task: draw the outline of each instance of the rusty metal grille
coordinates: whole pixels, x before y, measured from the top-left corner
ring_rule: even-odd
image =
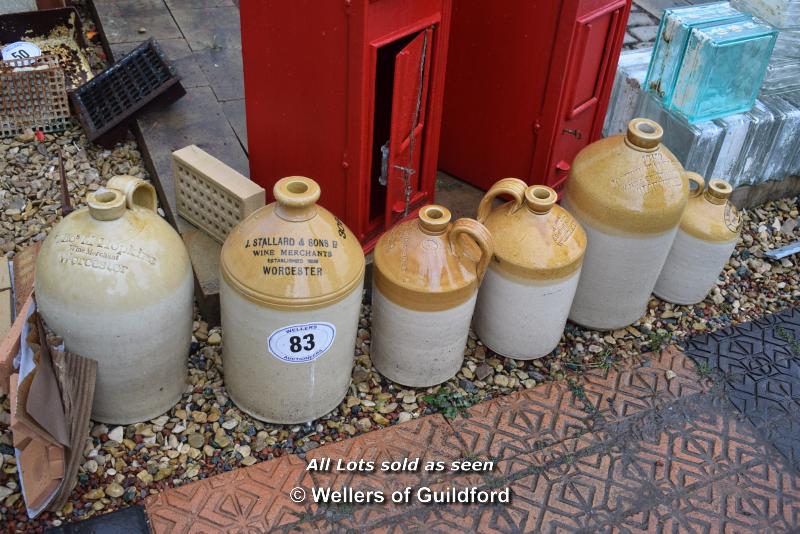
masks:
[[[156,99],[180,80],[165,58],[161,49],[155,41],[150,39],[122,58],[116,63],[76,90],[71,96],[78,111],[79,118],[85,129],[88,138],[94,141],[113,128],[128,121],[136,112]]]
[[[65,86],[64,73],[55,57],[48,55],[43,55],[34,58],[0,61],[0,137],[9,137],[17,135],[27,129],[38,130],[48,133],[65,130],[70,125],[70,108]]]

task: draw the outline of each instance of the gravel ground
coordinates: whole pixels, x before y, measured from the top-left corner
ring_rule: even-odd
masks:
[[[28,521],[21,498],[8,421],[8,399],[0,396],[0,532],[37,532],[48,526],[85,518],[133,503],[162,489],[290,453],[301,454],[320,445],[435,412],[457,418],[463,409],[477,402],[549,381],[566,379],[587,368],[612,366],[698,332],[715,330],[800,304],[800,276],[794,258],[774,263],[763,258],[763,251],[800,239],[798,198],[767,203],[746,213],[742,239],[712,294],[697,306],[674,306],[652,298],[646,316],[630,327],[605,334],[568,324],[562,343],[550,356],[527,363],[492,354],[471,334],[465,353],[464,365],[458,376],[437,388],[408,389],[388,381],[376,372],[370,360],[370,308],[363,306],[355,353],[352,385],[343,403],[331,414],[305,425],[287,426],[264,424],[241,412],[227,396],[223,382],[222,330],[212,329],[197,315],[189,364],[189,385],[180,403],[163,416],[143,424],[113,427],[93,425],[72,501],[59,513],[45,513],[35,521]],[[0,141],[0,251],[10,258],[24,245],[42,239],[61,216],[57,168],[57,149],[64,151],[70,194],[75,207],[81,204],[86,193],[102,186],[113,175],[126,173],[147,178],[136,144],[131,140],[110,151],[89,144],[78,126],[39,142],[30,135]],[[95,66],[103,59],[93,58]]]

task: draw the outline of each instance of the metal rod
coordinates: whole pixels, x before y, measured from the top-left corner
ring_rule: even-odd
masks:
[[[59,149],[58,156],[58,161],[60,180],[62,212],[62,216],[65,217],[70,214],[73,210],[70,199],[66,177],[62,152]]]

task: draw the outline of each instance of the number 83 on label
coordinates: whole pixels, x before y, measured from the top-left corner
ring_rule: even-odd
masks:
[[[268,350],[275,358],[288,363],[307,363],[316,360],[329,350],[333,343],[337,331],[333,324],[324,322],[316,322],[314,323],[303,323],[291,325],[278,329],[271,333],[268,339]]]

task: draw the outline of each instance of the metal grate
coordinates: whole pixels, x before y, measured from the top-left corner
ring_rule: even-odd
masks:
[[[72,93],[71,97],[87,136],[90,140],[102,145],[112,144],[118,136],[117,127],[125,127],[138,111],[148,105],[164,100],[173,100],[185,94],[179,82],[179,78],[167,61],[160,47],[155,40],[150,39],[126,55],[117,62]]]
[[[47,133],[65,130],[70,125],[70,110],[66,91],[64,73],[55,57],[47,55],[37,57],[4,61],[0,61],[0,137],[10,137],[20,134],[26,129],[39,130]]]

